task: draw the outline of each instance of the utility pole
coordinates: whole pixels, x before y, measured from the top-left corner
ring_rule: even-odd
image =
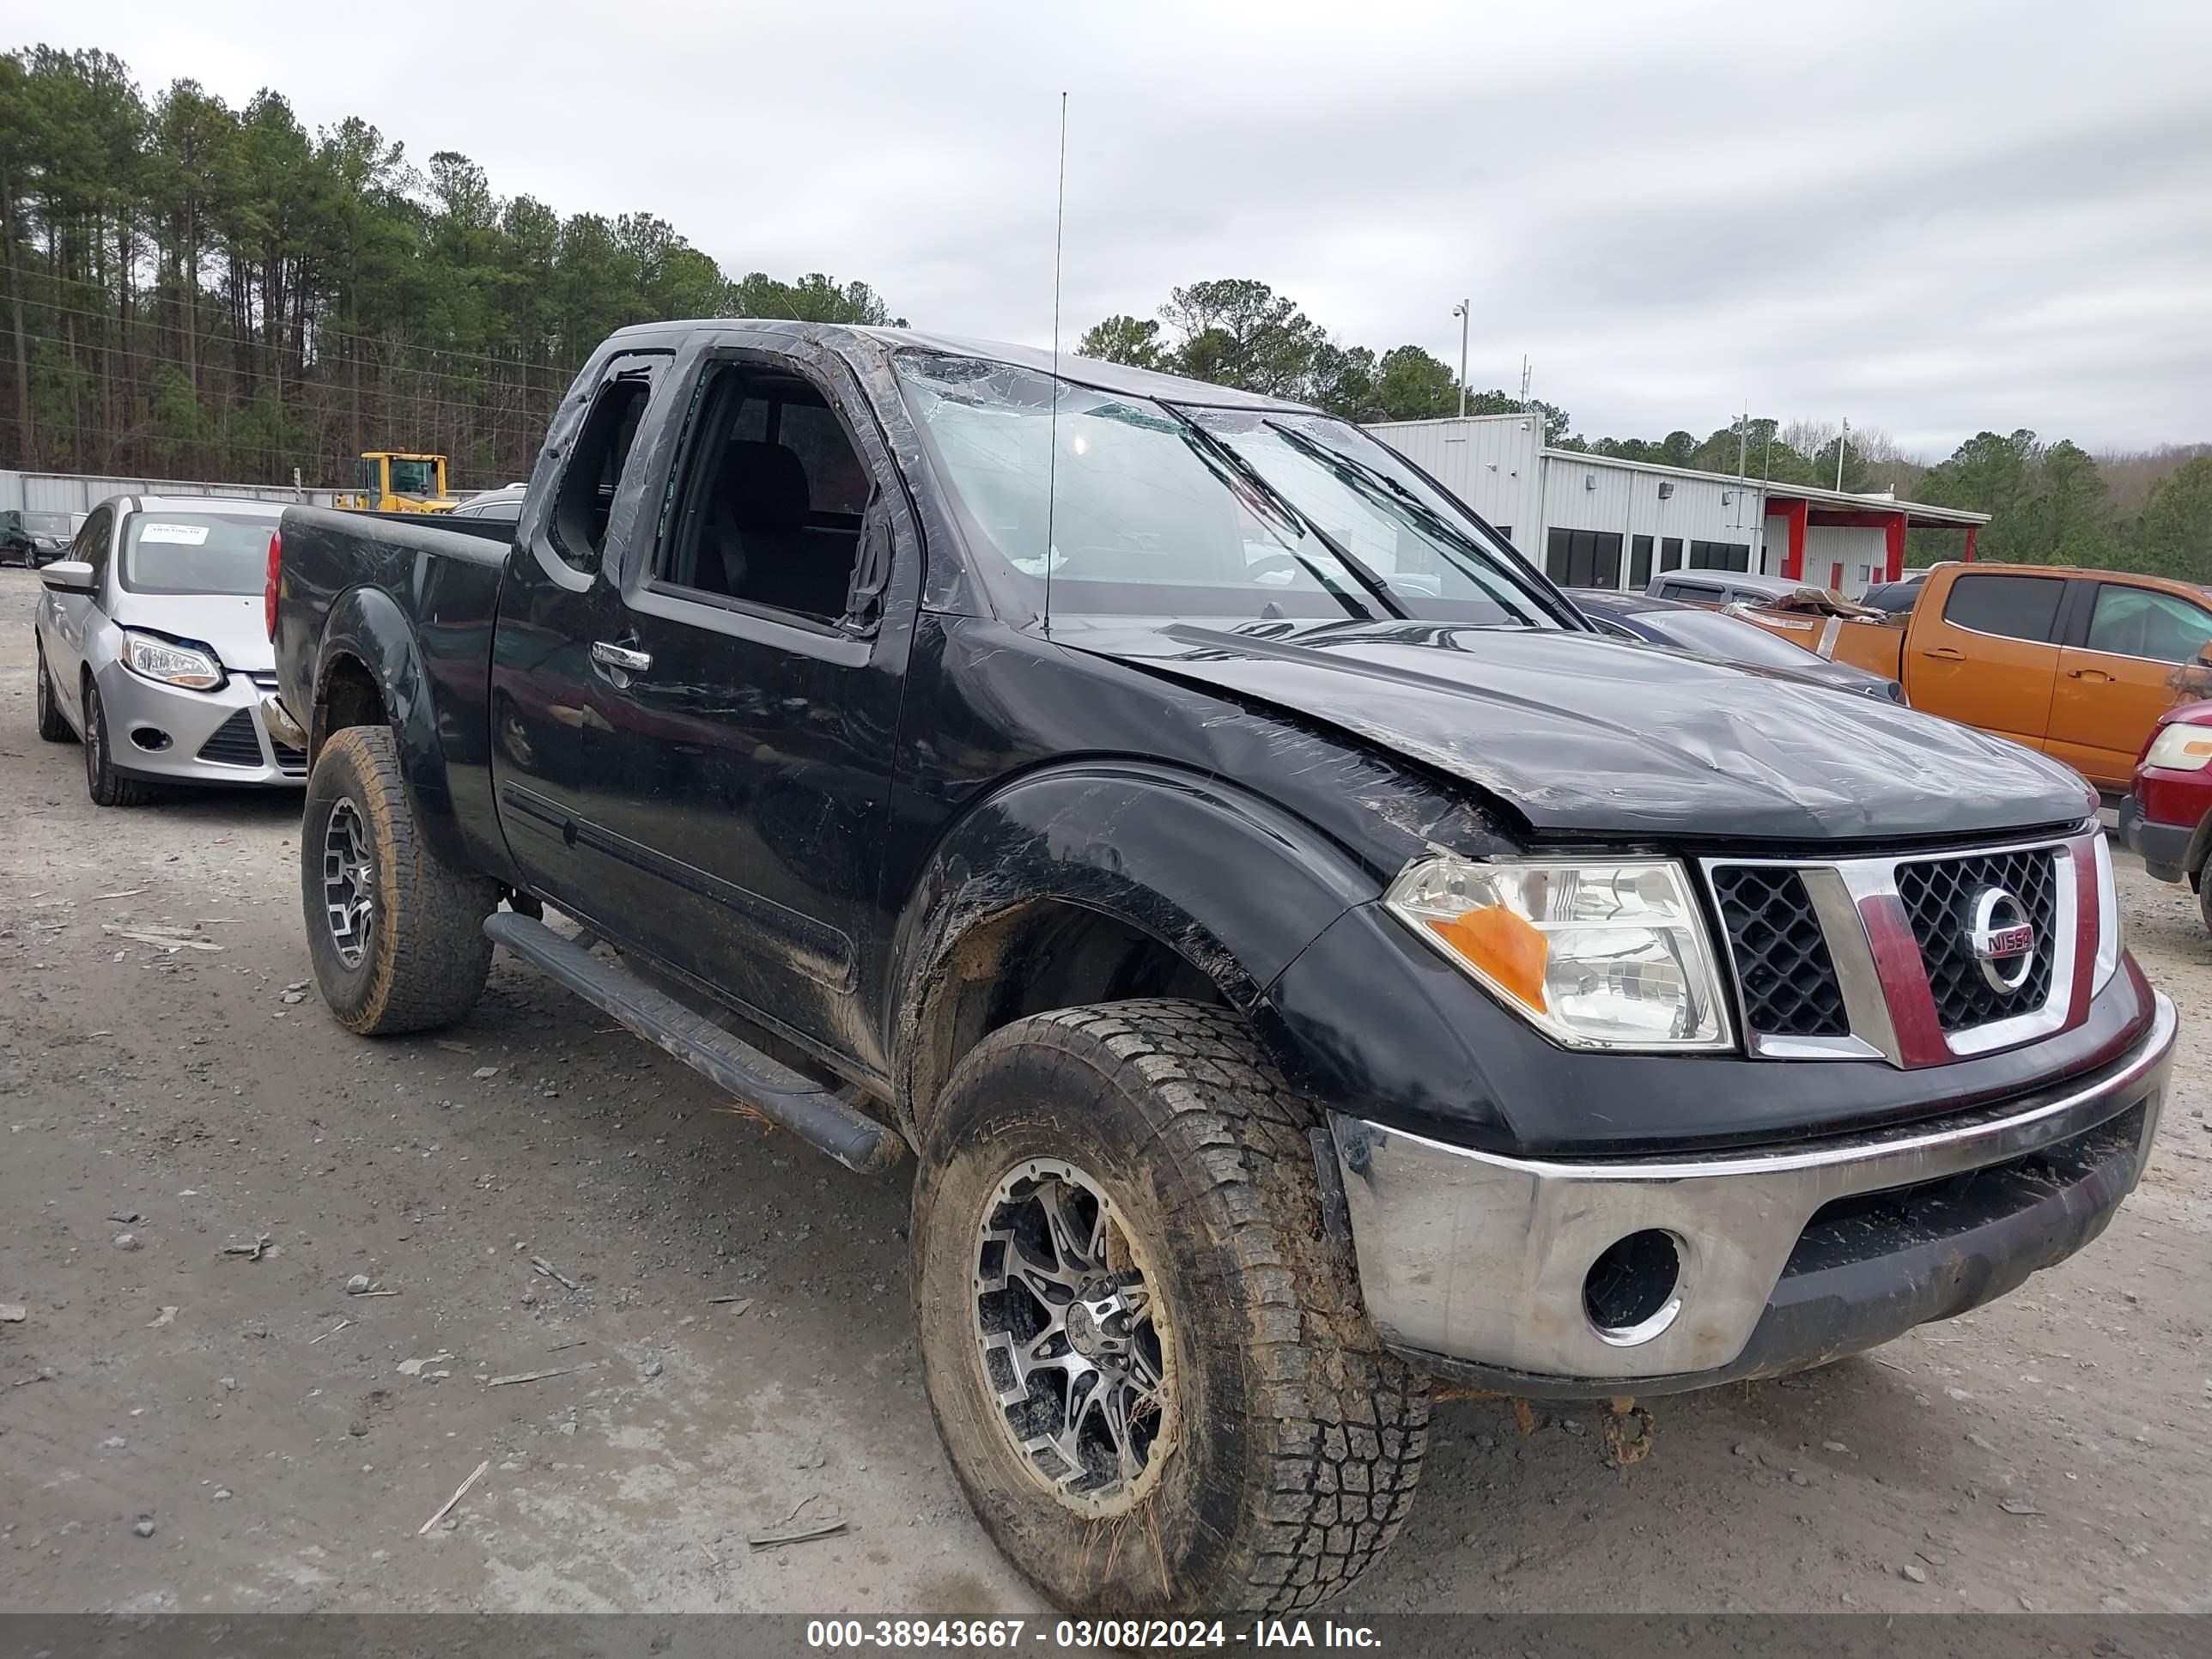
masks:
[[[1839,438],[1835,489],[1840,494],[1842,488],[1845,450],[1848,443],[1849,423],[1846,417],[1842,422]]]
[[[1466,417],[1468,398],[1468,343],[1471,322],[1471,300],[1464,298],[1453,307],[1453,313],[1462,320],[1462,337],[1459,374],[1458,414],[1462,418]]]

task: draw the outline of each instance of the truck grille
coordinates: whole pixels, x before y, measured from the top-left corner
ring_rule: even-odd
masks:
[[[222,725],[205,742],[198,753],[198,759],[216,763],[259,769],[264,763],[258,734],[251,709],[240,708]]]
[[[1724,866],[1711,872],[1714,894],[1729,937],[1749,1030],[1769,1036],[1840,1036],[1850,1030],[1838,976],[1823,930],[1800,872],[1785,866]]]
[[[1711,861],[1703,868],[1728,945],[1747,1049],[1765,1058],[1883,1058],[1906,1068],[1937,1064],[2047,1037],[2080,1023],[2087,1008],[2074,993],[2075,963],[2098,948],[2101,927],[2092,875],[2101,858],[2096,831],[2080,831],[2039,844],[1933,854]],[[1975,913],[1996,889],[2009,892],[2034,936],[2024,979],[2008,992],[1973,954]],[[1990,919],[1999,925],[2021,919],[1996,904]],[[2017,956],[1999,960],[2003,978],[2021,969]]]
[[[1897,888],[1922,956],[1942,1027],[1948,1034],[2042,1008],[2050,995],[2057,941],[2055,859],[2048,848],[1902,864],[1897,872]],[[2031,970],[2019,989],[2007,993],[1989,983],[1971,946],[1972,910],[1979,895],[1994,885],[2008,889],[2020,901],[2035,933]]]

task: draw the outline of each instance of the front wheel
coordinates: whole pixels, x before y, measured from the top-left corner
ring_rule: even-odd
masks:
[[[301,841],[302,900],[313,968],[319,993],[342,1024],[363,1036],[384,1036],[435,1028],[460,1018],[475,1005],[487,979],[493,949],[480,926],[499,901],[495,883],[446,864],[422,840],[404,787],[393,734],[384,727],[341,728],[323,746],[309,781]]]
[[[1149,1000],[1075,1009],[1024,1018],[991,1035],[962,1063],[924,1137],[915,1199],[915,1297],[927,1388],[952,1466],[978,1517],[1011,1561],[1053,1602],[1073,1613],[1105,1615],[1293,1610],[1338,1595],[1381,1555],[1408,1512],[1425,1444],[1426,1382],[1385,1350],[1364,1314],[1348,1251],[1323,1235],[1308,1107],[1274,1073],[1243,1024],[1225,1009]]]
[[[155,798],[155,787],[119,772],[113,763],[109,732],[96,683],[88,677],[83,689],[84,759],[88,791],[92,802],[101,807],[131,807],[143,805]]]
[[[76,734],[69,725],[55,696],[50,671],[40,644],[36,648],[34,670],[35,678],[35,710],[38,734],[45,742],[66,743],[75,739]]]

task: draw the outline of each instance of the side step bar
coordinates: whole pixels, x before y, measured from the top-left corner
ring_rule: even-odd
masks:
[[[720,1028],[623,968],[604,962],[537,920],[501,910],[485,919],[483,932],[640,1036],[702,1073],[750,1109],[857,1172],[872,1173],[889,1168],[903,1156],[903,1142],[894,1130],[854,1109],[829,1087],[793,1070]]]

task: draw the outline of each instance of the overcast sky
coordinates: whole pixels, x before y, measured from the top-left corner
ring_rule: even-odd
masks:
[[[1043,343],[1050,338],[1054,167],[1059,91],[1071,94],[1064,319],[1068,335],[1116,310],[1150,315],[1178,283],[1254,276],[1292,295],[1345,344],[1418,343],[1456,362],[1455,300],[1473,298],[1472,380],[1510,387],[1528,355],[1535,394],[1565,406],[1585,434],[1707,433],[1740,410],[1884,428],[1911,452],[1940,454],[1977,428],[2026,427],[2101,448],[2212,439],[2212,11],[2200,0],[2015,0],[2008,5],[1852,0],[1812,8],[1693,3],[1210,4],[717,4],[709,0],[481,0],[370,9],[229,0],[213,9],[126,0],[20,0],[10,10],[16,40],[107,48],[129,62],[149,95],[183,75],[235,101],[275,86],[311,127],[359,113],[422,158],[452,148],[483,164],[501,194],[532,193],[564,211],[652,210],[729,268],[865,278],[918,326]]]

